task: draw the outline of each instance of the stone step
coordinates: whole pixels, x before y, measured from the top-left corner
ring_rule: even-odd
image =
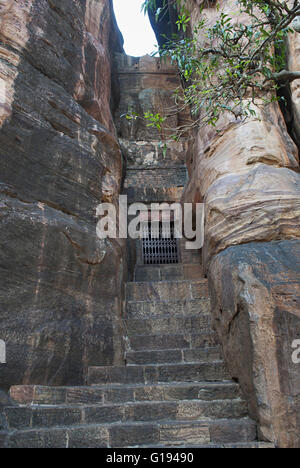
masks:
[[[162,199],[166,203],[170,202],[175,203],[173,202],[179,203],[181,199],[183,194],[184,188],[183,186],[179,187],[150,187],[138,186],[134,187],[132,186],[124,189],[123,194],[128,196],[128,204],[139,202],[147,204],[155,202],[161,203]],[[128,181],[126,181],[127,186],[128,185]]]
[[[165,265],[137,265],[135,268],[135,273],[134,278],[135,282],[152,282],[184,280],[188,280],[192,279],[197,280],[203,277],[203,269],[201,263],[197,264],[187,264]]]
[[[146,422],[170,420],[178,421],[176,420],[192,421],[205,418],[214,419],[236,419],[246,417],[248,411],[246,403],[240,399],[230,400],[204,401],[196,400],[136,402],[132,403],[125,403],[117,405],[65,406],[30,406],[6,407],[5,410],[9,431],[16,430],[50,427],[69,426],[85,424],[106,424],[124,422]]]
[[[220,400],[235,399],[240,397],[239,385],[231,381],[223,382],[207,382],[185,383],[175,382],[160,384],[146,385],[144,384],[126,385],[82,387],[56,387],[34,386],[16,386],[11,388],[11,398],[17,403],[23,405],[72,405],[99,404],[105,405],[119,403],[146,401],[201,400]]]
[[[209,362],[191,363],[175,364],[149,365],[142,366],[142,365],[122,367],[113,366],[111,367],[89,367],[88,374],[87,380],[89,385],[110,384],[125,384],[140,383],[144,384],[170,382],[186,382],[215,381],[230,380],[227,370],[223,361],[213,361]]]
[[[84,425],[69,427],[16,431],[12,433],[6,442],[6,447],[13,448],[104,448],[143,447],[148,446],[152,448],[158,447],[183,446],[221,444],[234,444],[239,445],[256,443],[256,424],[251,419],[210,420],[191,422],[170,421],[160,422],[128,423]]]
[[[273,443],[255,441],[255,442],[232,443],[224,444],[219,443],[219,444],[214,443],[198,445],[191,445],[193,444],[185,445],[168,445],[167,447],[170,448],[181,449],[179,448],[187,449],[187,448],[192,450],[195,449],[276,449]],[[144,449],[148,449],[152,448],[152,445],[143,445],[138,448]],[[156,448],[166,448],[167,445],[156,445],[155,449]],[[135,448],[134,447],[127,447],[129,448]]]
[[[211,303],[209,298],[202,298],[194,300],[186,300],[167,303],[169,302],[140,301],[128,301],[126,307],[126,319],[141,319],[158,318],[162,316],[166,317],[169,315],[173,317],[179,316],[180,317],[186,317],[196,315],[209,314],[211,311]]]
[[[171,316],[155,318],[133,319],[128,319],[123,322],[128,336],[130,337],[134,335],[155,335],[180,334],[183,330],[187,334],[191,334],[196,330],[200,333],[207,333],[212,332],[211,323],[211,314],[201,314],[203,315],[198,315],[186,317],[173,317]]]
[[[205,278],[197,281],[193,280],[188,281],[182,280],[183,281],[156,282],[142,283],[144,282],[136,283],[138,282],[127,283],[126,288],[126,296],[128,301],[134,301],[169,302],[174,302],[186,300],[193,300],[205,297],[209,297],[208,290],[208,282]]]
[[[221,349],[217,345],[217,347],[193,349],[172,349],[148,351],[128,351],[125,355],[127,365],[140,365],[153,364],[174,363],[195,362],[217,360],[221,360]]]
[[[218,335],[214,332],[209,332],[207,333],[181,334],[151,335],[135,335],[130,337],[130,347],[129,351],[158,350],[171,349],[192,348],[190,349],[213,347],[219,345]]]

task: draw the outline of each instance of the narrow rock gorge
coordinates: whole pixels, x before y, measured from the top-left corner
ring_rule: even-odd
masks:
[[[177,142],[170,142],[167,127],[174,127],[191,117],[185,112],[172,112],[159,132],[137,120],[130,122],[121,117],[130,109],[164,113],[174,106],[173,91],[182,85],[176,67],[148,56],[136,58],[125,55],[111,0],[0,0],[0,159],[0,339],[6,343],[7,364],[0,364],[0,447],[133,446],[273,446],[287,448],[300,448],[300,364],[292,363],[293,342],[300,339],[300,269],[299,80],[291,84],[289,110],[285,116],[277,103],[257,111],[260,118],[238,122],[225,113],[216,126],[197,129]],[[183,241],[179,243],[175,265],[145,265],[140,247],[132,240],[100,240],[96,234],[96,209],[100,202],[118,203],[119,194],[127,195],[129,202],[205,202],[205,243],[202,251],[186,252]],[[212,25],[221,14],[215,2],[187,0],[193,28],[199,17],[201,5]],[[299,70],[300,33],[289,38],[287,62],[290,70]],[[156,26],[154,17],[150,18],[160,43],[164,33],[171,34],[177,17],[172,9],[165,25]],[[221,0],[221,11],[232,8],[231,0]],[[165,155],[161,142],[167,142]]]

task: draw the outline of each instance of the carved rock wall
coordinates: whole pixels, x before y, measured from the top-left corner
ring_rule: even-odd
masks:
[[[13,384],[76,384],[82,383],[86,366],[120,362],[122,354],[121,310],[124,269],[124,246],[116,243],[99,241],[96,235],[95,209],[101,200],[115,201],[119,193],[122,175],[122,159],[115,132],[111,109],[112,100],[111,87],[117,97],[117,81],[112,75],[112,53],[122,51],[121,38],[114,19],[111,0],[0,0],[1,41],[0,54],[0,111],[1,117],[0,142],[0,336],[7,344],[7,364],[0,368],[0,387],[5,388]]]
[[[299,339],[300,325],[300,304],[299,299],[300,277],[300,183],[298,150],[289,135],[278,105],[274,104],[263,110],[257,109],[260,119],[252,119],[245,123],[234,122],[229,115],[224,115],[215,128],[200,129],[194,137],[188,153],[188,163],[190,179],[184,195],[184,201],[204,201],[206,205],[206,234],[203,256],[204,265],[208,273],[213,304],[212,311],[215,327],[222,342],[227,362],[233,377],[239,380],[249,403],[251,414],[260,424],[261,436],[281,447],[300,447],[299,399],[300,395],[300,366],[292,363],[293,341]],[[190,0],[188,5],[192,14],[192,26],[197,21],[202,1]],[[205,8],[204,12],[212,24],[219,13],[215,5]],[[297,48],[294,44],[290,54],[291,66],[297,66]],[[297,96],[298,88],[296,84],[293,90],[295,121],[297,117]],[[223,0],[220,5],[226,12],[230,11],[231,3]]]

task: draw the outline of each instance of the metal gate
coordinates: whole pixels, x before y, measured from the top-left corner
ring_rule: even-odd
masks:
[[[170,264],[179,264],[179,256],[178,243],[174,233],[174,222],[166,223],[160,222],[144,224],[143,229],[142,246],[143,258],[143,262],[145,265]]]

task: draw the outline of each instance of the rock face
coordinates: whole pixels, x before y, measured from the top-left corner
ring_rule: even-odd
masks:
[[[166,1],[162,0],[156,0],[155,9],[149,9],[149,18],[152,26],[155,32],[157,40],[159,46],[162,47],[171,39],[172,35],[178,33],[178,28],[176,23],[178,19],[178,17],[176,5],[173,4],[176,2],[169,2],[168,7],[169,8],[165,8]],[[160,7],[161,11],[157,17],[157,11]]]
[[[213,302],[212,308],[216,331],[222,338],[225,357],[230,369],[230,375],[240,382],[244,395],[248,396],[250,414],[259,421],[260,435],[264,439],[276,441],[277,446],[295,448],[300,446],[299,416],[300,404],[300,377],[299,364],[293,362],[292,356],[294,351],[293,343],[300,338],[300,240],[246,244],[229,248],[214,257],[209,270],[209,277]]]
[[[291,83],[292,101],[293,127],[293,131],[299,146],[300,136],[300,84],[299,79]],[[295,32],[296,33],[290,34],[288,45],[288,66],[291,71],[300,71],[300,34]]]
[[[261,120],[252,120],[245,123],[234,123],[231,118],[225,116],[218,123],[216,128],[203,128],[197,133],[188,163],[190,175],[190,181],[185,194],[185,200],[191,201],[204,200],[206,207],[206,229],[205,244],[203,254],[204,262],[207,266],[214,255],[230,246],[255,241],[266,241],[296,238],[300,238],[300,178],[296,171],[299,166],[298,152],[287,132],[279,107],[274,105],[262,113],[257,109],[261,116]]]
[[[232,376],[241,382],[244,392],[248,399],[251,415],[259,421],[261,435],[281,447],[300,447],[300,422],[299,417],[300,367],[292,362],[292,342],[299,338],[300,324],[299,316],[300,260],[300,184],[298,151],[288,132],[283,118],[278,106],[274,104],[263,111],[258,111],[261,120],[250,120],[245,123],[235,122],[227,115],[222,117],[215,128],[200,129],[191,144],[188,156],[188,163],[190,179],[183,198],[184,201],[204,201],[206,205],[206,235],[203,253],[204,267],[208,273],[213,303],[212,311],[215,325],[224,349],[226,360]],[[199,6],[202,2],[192,0],[188,2],[192,17],[192,27],[199,14]],[[203,10],[212,24],[220,13],[213,6]],[[297,120],[297,98],[298,86],[296,81],[293,93],[295,123]],[[290,58],[291,67],[298,67],[294,43]],[[230,2],[222,2],[226,12],[230,7]]]
[[[0,301],[1,305],[0,338],[7,343],[7,365],[1,365],[0,387],[4,388],[17,383],[81,383],[86,367],[101,362],[105,365],[120,362],[122,348],[120,324],[124,267],[124,246],[113,242],[99,241],[96,235],[95,210],[100,201],[115,201],[119,193],[122,174],[122,157],[116,138],[111,109],[112,101],[111,87],[117,97],[117,82],[113,76],[112,53],[122,51],[120,34],[116,26],[110,0],[2,0],[0,4],[1,24],[0,112],[1,116],[0,141],[1,162],[0,179]]]

